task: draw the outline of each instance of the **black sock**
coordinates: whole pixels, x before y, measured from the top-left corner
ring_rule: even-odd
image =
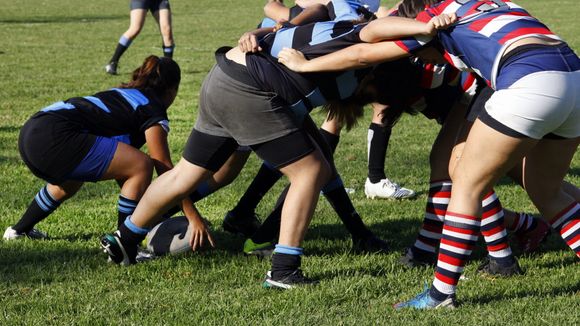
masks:
[[[337,177],[322,188],[323,193],[338,215],[346,228],[351,234],[353,238],[364,238],[373,234],[365,225],[360,216],[354,207],[345,189],[339,175]]]
[[[284,201],[288,191],[289,187],[288,185],[283,191],[279,197],[273,210],[263,222],[258,230],[252,235],[251,240],[256,243],[274,242],[278,235],[280,229],[281,219],[281,213]]]
[[[36,195],[21,218],[12,228],[19,233],[26,233],[32,230],[34,226],[52,213],[60,204],[60,202],[53,199],[45,186]]]
[[[118,62],[120,58],[127,49],[129,47],[118,44],[113,55],[110,61],[111,62],[117,63]]]
[[[263,197],[281,177],[282,173],[270,166],[265,161],[261,166],[257,174],[248,188],[240,199],[237,204],[232,210],[234,216],[238,215],[252,214]]]
[[[123,196],[124,195],[119,195],[118,204],[118,222],[117,226],[119,227],[124,223],[126,218],[130,215],[132,215],[138,203],[138,201],[129,199]]]
[[[132,231],[126,224],[127,223],[124,223],[119,226],[119,229],[118,229],[120,233],[121,241],[124,247],[128,248],[132,248],[138,246],[145,238],[147,234],[147,232],[141,233],[137,233]]]
[[[338,145],[341,136],[333,134],[321,128],[320,130],[320,134],[321,134],[323,138],[329,146],[331,150],[332,154],[334,154]]]
[[[162,46],[164,57],[171,58],[173,57],[175,45],[167,46],[162,45],[164,46]]]
[[[301,266],[301,255],[293,255],[280,253],[276,253],[272,255],[272,269],[271,267],[272,278],[277,279],[281,278],[292,273]]]
[[[450,295],[442,293],[433,286],[432,285],[429,291],[429,295],[434,299],[441,302],[442,301],[443,301],[450,297]]]
[[[385,167],[386,154],[391,133],[392,127],[390,126],[383,126],[373,123],[371,123],[368,130],[368,178],[372,183],[376,183],[386,178],[385,171],[384,173]]]

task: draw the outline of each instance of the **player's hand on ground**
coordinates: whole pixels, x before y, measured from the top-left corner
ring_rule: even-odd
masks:
[[[206,242],[210,244],[212,248],[215,247],[215,243],[211,234],[208,226],[204,220],[200,220],[196,219],[197,220],[190,220],[188,225],[192,228],[191,237],[189,243],[191,247],[192,251],[195,251],[203,246]]]
[[[450,26],[457,21],[457,17],[455,13],[450,14],[452,15],[446,14],[442,14],[434,17],[427,23],[426,34],[433,36],[437,33],[437,30],[446,29]]]
[[[283,48],[278,55],[278,62],[283,64],[293,71],[300,72],[302,65],[309,61],[304,57],[303,53],[297,50],[290,48]]]
[[[259,45],[258,38],[255,34],[254,32],[247,32],[242,35],[238,41],[238,45],[241,51],[245,53],[249,52],[253,53],[261,51],[262,49]]]

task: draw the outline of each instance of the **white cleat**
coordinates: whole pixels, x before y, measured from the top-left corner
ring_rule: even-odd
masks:
[[[406,199],[411,198],[415,196],[415,191],[402,187],[397,184],[392,182],[388,178],[383,179],[377,183],[372,183],[367,177],[365,184],[365,194],[367,198],[373,199],[377,198],[390,199]]]
[[[3,237],[3,239],[8,241],[11,240],[15,240],[21,238],[27,238],[37,240],[43,240],[48,238],[48,234],[37,229],[33,229],[26,233],[20,233],[15,230],[11,227],[8,227],[5,231]]]

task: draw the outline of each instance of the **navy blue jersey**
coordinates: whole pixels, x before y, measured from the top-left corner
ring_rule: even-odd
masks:
[[[168,132],[168,125],[167,110],[152,92],[129,89],[114,88],[110,90],[101,92],[90,96],[71,98],[65,101],[55,103],[41,110],[37,115],[49,114],[57,116],[65,120],[75,129],[99,136],[110,137],[128,135],[142,145],[143,141],[141,136],[145,130],[155,124],[160,124]]]
[[[325,104],[329,101],[344,99],[353,95],[360,81],[368,69],[353,71],[300,74],[292,71],[277,62],[277,56],[282,47],[290,47],[300,50],[309,59],[324,55],[360,42],[359,33],[364,25],[356,25],[349,21],[331,21],[327,22],[319,22],[305,25],[282,29],[275,33],[270,33],[259,41],[263,51],[257,54],[250,54],[245,57],[248,69],[258,85],[264,89],[272,91],[278,94],[284,99],[298,112],[306,113],[315,107]]]
[[[52,104],[33,115],[22,128],[19,139],[19,147],[22,158],[36,175],[50,182],[57,184],[65,180],[89,152],[93,151],[98,137],[112,138],[117,141],[126,143],[139,149],[145,142],[145,130],[155,124],[159,124],[168,132],[167,108],[150,92],[133,89],[113,89],[89,96],[73,98]]]

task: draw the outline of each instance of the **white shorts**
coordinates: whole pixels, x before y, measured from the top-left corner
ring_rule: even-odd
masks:
[[[487,114],[500,123],[513,130],[530,138],[541,139],[546,135],[551,133],[564,138],[575,138],[580,136],[580,71],[570,72],[544,71],[523,76],[509,87],[495,92],[485,105]]]

